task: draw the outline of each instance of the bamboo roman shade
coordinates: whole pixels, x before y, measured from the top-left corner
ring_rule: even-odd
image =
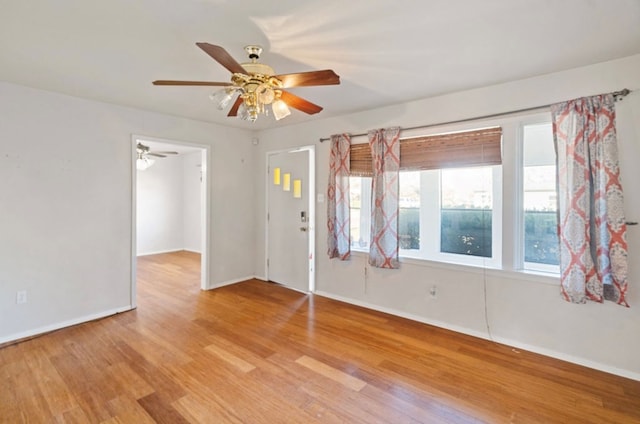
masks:
[[[422,170],[491,165],[501,164],[501,144],[502,130],[500,126],[485,129],[401,139],[400,144],[400,170]],[[368,143],[351,145],[350,173],[354,176],[372,176],[372,162],[370,149]]]

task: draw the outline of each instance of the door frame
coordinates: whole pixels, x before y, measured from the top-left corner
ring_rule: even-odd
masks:
[[[311,293],[315,292],[315,265],[316,261],[315,248],[315,238],[316,234],[315,221],[315,200],[316,194],[315,171],[315,145],[307,145],[299,147],[269,151],[265,155],[266,162],[265,167],[267,171],[267,176],[265,186],[265,249],[264,266],[266,279],[269,280],[269,267],[268,263],[269,257],[269,221],[268,216],[270,209],[269,186],[271,182],[269,165],[270,165],[270,156],[285,153],[291,153],[303,151],[308,151],[308,169],[309,175],[307,176],[309,183],[307,184],[308,190],[308,203],[307,207],[308,213],[308,247],[307,258],[309,258],[308,267],[308,288],[307,292]]]
[[[210,262],[210,220],[211,198],[210,194],[211,178],[209,170],[211,162],[211,146],[181,141],[157,138],[132,133],[131,138],[131,191],[132,195],[131,202],[131,272],[130,276],[131,282],[130,300],[132,309],[137,307],[137,212],[137,170],[136,165],[138,140],[146,140],[154,142],[192,147],[201,149],[202,155],[202,164],[201,171],[203,175],[200,195],[201,199],[201,220],[200,224],[201,240],[201,290],[207,290],[211,288],[209,284]]]

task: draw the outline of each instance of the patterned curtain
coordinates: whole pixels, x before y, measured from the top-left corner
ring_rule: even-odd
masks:
[[[371,238],[369,257],[369,264],[376,267],[394,269],[399,267],[398,253],[399,249],[398,235],[399,193],[399,170],[400,154],[399,127],[374,130],[368,131],[369,143],[371,149],[373,162]]]
[[[346,261],[350,256],[350,207],[349,198],[350,136],[346,134],[331,135],[330,165],[327,198],[328,254],[330,258],[338,258]]]
[[[564,299],[574,303],[584,303],[588,300],[599,302],[609,300],[628,307],[626,300],[628,266],[627,259],[626,225],[623,209],[623,194],[620,182],[615,124],[615,108],[613,95],[609,94],[574,100],[552,105],[554,139],[557,155],[561,288]]]

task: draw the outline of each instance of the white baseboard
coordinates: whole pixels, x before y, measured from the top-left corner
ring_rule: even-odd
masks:
[[[231,280],[229,280],[214,284],[207,288],[207,290],[210,290],[230,285],[234,284],[253,279],[258,277],[257,277],[253,275],[245,277]]]
[[[586,367],[638,381],[640,381],[640,373],[635,372],[628,370],[622,369],[612,366],[594,361],[545,348],[531,345],[506,338],[498,337],[493,337],[493,340],[498,343],[539,354]]]
[[[314,294],[325,297],[373,310],[404,318],[456,332],[465,334],[484,339],[489,339],[486,333],[481,332],[463,327],[458,326],[435,320],[430,320],[420,316],[389,308],[384,307],[370,303],[361,301],[354,299],[337,295],[322,291],[316,291]]]
[[[139,257],[142,256],[146,256],[160,254],[171,253],[178,252],[183,250],[185,249],[179,248],[177,249],[162,250],[147,252],[138,253],[135,255]]]
[[[126,306],[105,311],[56,323],[22,332],[3,337],[0,337],[0,345],[11,342],[29,338],[71,326],[80,324],[113,315],[135,309],[130,306]]]
[[[200,254],[202,253],[198,250],[194,250],[185,248],[178,248],[176,249],[164,250],[148,252],[138,253],[136,255],[137,257],[144,256],[154,255],[159,254],[172,253],[184,251],[194,253]]]
[[[584,358],[578,357],[538,346],[531,345],[495,335],[491,337],[486,333],[458,326],[435,320],[430,320],[420,316],[346,297],[341,296],[326,292],[316,290],[315,294],[321,296],[381,312],[386,313],[441,328],[476,337],[546,356],[572,363],[630,379],[640,381],[640,373],[638,373],[604,364]]]

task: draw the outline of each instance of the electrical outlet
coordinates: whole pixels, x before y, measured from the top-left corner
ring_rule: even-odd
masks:
[[[436,287],[435,285],[431,287],[429,293],[431,298],[435,299],[436,297],[437,299],[437,285]]]
[[[18,304],[22,304],[27,303],[27,291],[25,290],[21,290],[23,291],[17,291],[16,296],[16,303]]]

